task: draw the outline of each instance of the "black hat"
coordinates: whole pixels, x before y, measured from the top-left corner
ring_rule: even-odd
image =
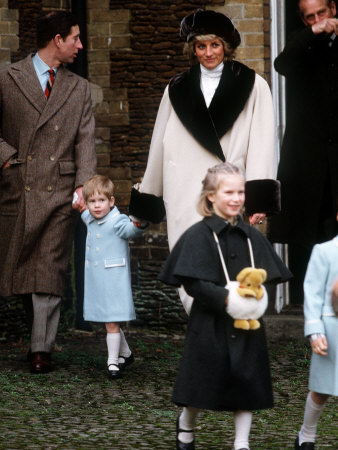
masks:
[[[229,44],[233,49],[237,48],[241,41],[240,35],[230,19],[223,14],[215,11],[198,9],[184,18],[181,22],[180,29],[180,37],[187,42],[190,42],[195,36],[200,35],[213,34],[221,38]]]

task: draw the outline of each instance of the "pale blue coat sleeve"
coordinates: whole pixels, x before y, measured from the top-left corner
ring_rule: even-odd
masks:
[[[304,331],[305,337],[315,333],[321,333],[325,334],[325,330],[324,323],[322,319],[322,314],[325,297],[325,292],[329,270],[329,262],[320,245],[315,245],[312,252],[309,262],[304,282],[304,314],[305,318]]]

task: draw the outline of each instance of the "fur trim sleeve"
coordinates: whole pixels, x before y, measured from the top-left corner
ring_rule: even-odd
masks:
[[[158,197],[152,194],[142,193],[132,187],[130,202],[129,207],[129,214],[134,216],[140,219],[148,221],[154,223],[160,223],[163,219],[165,215],[165,209],[163,199],[162,197]]]
[[[280,192],[280,183],[278,180],[268,179],[264,179],[260,180],[251,180],[246,182],[245,187],[245,194],[246,196],[245,207],[247,215],[252,215],[256,213],[264,213],[268,216],[279,214],[281,209]]]

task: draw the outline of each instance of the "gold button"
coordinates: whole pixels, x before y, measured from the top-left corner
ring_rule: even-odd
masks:
[[[57,125],[56,124],[54,128],[56,132],[57,131],[59,130],[59,126]]]
[[[30,186],[25,186],[25,189],[28,193],[30,190]]]
[[[54,156],[50,156],[50,160],[53,161],[55,160],[55,157]]]
[[[29,154],[27,158],[30,162],[32,160],[32,156],[30,155]]]
[[[52,190],[52,186],[48,186],[47,189],[48,192],[51,192]]]

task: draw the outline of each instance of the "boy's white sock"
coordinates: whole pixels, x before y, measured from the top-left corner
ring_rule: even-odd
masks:
[[[106,339],[108,351],[108,356],[107,365],[114,364],[118,366],[118,358],[119,354],[121,337],[119,332],[117,333],[107,333],[107,337]],[[116,369],[114,366],[113,370],[118,370],[118,367]]]
[[[237,411],[234,413],[235,431],[235,436],[234,449],[237,450],[245,448],[245,449],[249,449],[249,435],[251,427],[252,417],[252,411]]]
[[[131,354],[132,353],[129,347],[124,334],[123,330],[120,327],[120,338],[121,336],[120,344],[119,355],[126,357],[129,357]],[[124,362],[124,358],[120,358],[118,362],[122,363]]]
[[[179,428],[185,430],[193,430],[194,428],[197,416],[200,411],[200,409],[192,407],[184,407],[182,412],[180,416],[179,417]],[[185,432],[183,433],[179,433],[178,436],[179,441],[183,443],[190,443],[193,441],[194,437],[194,433],[189,433]]]
[[[301,429],[299,433],[299,446],[304,442],[315,442],[316,430],[318,421],[325,404],[318,404],[313,401],[311,397],[311,392],[309,392],[307,398],[305,406],[304,418],[303,423]]]

